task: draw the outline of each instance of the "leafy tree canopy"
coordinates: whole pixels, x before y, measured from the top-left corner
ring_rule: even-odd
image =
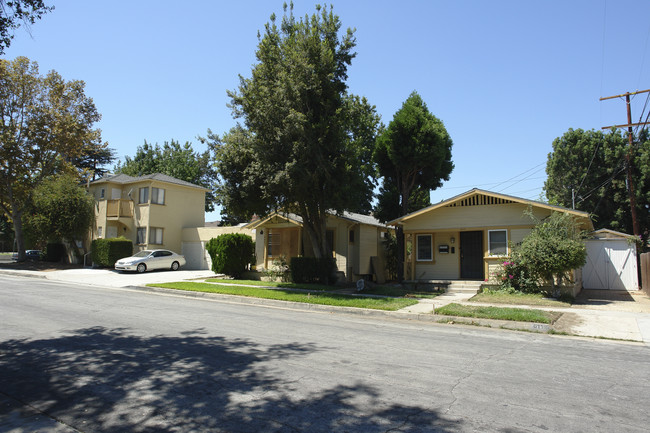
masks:
[[[545,186],[546,195],[550,203],[572,208],[572,193],[576,209],[591,213],[595,229],[607,228],[633,234],[630,205],[626,181],[626,154],[631,150],[632,154],[631,161],[634,168],[636,207],[642,233],[646,233],[650,227],[650,163],[650,143],[644,130],[635,141],[635,146],[630,150],[626,131],[613,130],[606,133],[592,130],[570,129],[562,136],[555,139],[553,143],[553,151],[549,153],[546,171],[548,176]]]
[[[391,221],[403,215],[402,209],[400,205],[400,195],[396,187],[392,182],[392,178],[385,178],[379,190],[378,199],[374,209],[374,215],[378,220],[386,222]],[[430,191],[416,186],[411,192],[409,199],[409,206],[406,213],[414,212],[430,205]]]
[[[115,168],[115,172],[133,176],[139,176],[157,173],[161,173],[210,189],[206,194],[205,211],[210,212],[214,210],[215,200],[214,192],[217,175],[213,167],[212,153],[210,149],[200,153],[193,150],[191,143],[187,142],[183,145],[172,139],[171,142],[164,142],[163,146],[150,144],[145,141],[144,146],[138,146],[136,154],[133,158],[126,156],[124,164],[118,163]]]
[[[3,54],[5,49],[10,46],[11,41],[14,36],[14,31],[23,24],[29,32],[29,25],[34,23],[46,13],[53,10],[54,6],[46,6],[43,0],[0,0],[0,54]]]
[[[452,140],[442,122],[431,113],[418,93],[414,91],[395,114],[385,131],[379,136],[373,154],[373,159],[377,166],[378,173],[384,179],[384,186],[381,191],[376,210],[382,218],[393,219],[406,214],[412,209],[410,200],[415,200],[417,204],[428,203],[429,192],[441,186],[443,181],[448,179],[454,167],[451,158]],[[396,233],[398,248],[398,280],[403,278],[403,268],[401,264],[404,260],[404,237],[401,227],[398,227]]]
[[[25,217],[25,224],[31,234],[41,241],[56,241],[65,240],[71,245],[77,254],[79,253],[75,240],[83,240],[90,230],[94,220],[94,200],[79,183],[76,174],[64,174],[46,179],[35,188],[31,205],[29,211]]]
[[[253,66],[251,78],[240,77],[240,88],[229,93],[234,116],[243,122],[218,140],[218,169],[221,179],[221,198],[228,212],[265,214],[276,208],[301,215],[316,257],[326,257],[325,224],[328,211],[369,210],[374,179],[369,165],[371,152],[380,121],[374,107],[365,99],[347,94],[347,69],[355,55],[353,49],[356,43],[353,31],[349,29],[339,37],[341,22],[331,9],[318,7],[311,17],[296,20],[290,7],[285,6],[285,14],[278,26],[274,14],[259,39],[256,55],[258,62]]]
[[[24,259],[24,242],[22,230],[22,216],[31,202],[32,193],[37,185],[52,175],[76,171],[72,161],[83,157],[84,153],[101,141],[100,131],[92,126],[101,119],[91,98],[84,94],[84,82],[78,80],[66,81],[54,70],[43,76],[39,73],[37,64],[24,57],[19,57],[12,61],[0,59],[0,110],[3,116],[0,126],[0,206],[14,225],[15,235],[20,260]]]

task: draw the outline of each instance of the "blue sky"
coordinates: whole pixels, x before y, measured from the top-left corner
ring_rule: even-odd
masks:
[[[598,101],[601,97],[650,88],[650,3],[646,0],[496,1],[338,1],[331,2],[344,27],[356,28],[357,55],[349,69],[349,92],[369,98],[386,125],[413,89],[420,93],[432,113],[443,121],[454,142],[452,154],[455,168],[448,183],[430,195],[434,203],[476,187],[532,199],[539,199],[545,178],[545,163],[554,139],[571,128],[594,129],[627,122],[623,100]],[[237,88],[239,74],[250,77],[258,35],[273,12],[282,15],[282,1],[214,1],[174,2],[165,0],[111,1],[66,0],[48,2],[57,8],[31,27],[31,37],[21,28],[3,58],[12,59],[21,55],[39,63],[42,74],[53,68],[67,80],[81,79],[103,117],[98,126],[121,160],[146,141],[161,144],[172,139],[192,142],[195,150],[203,150],[196,137],[211,129],[219,135],[234,126],[225,90]],[[297,16],[314,13],[314,2],[296,0],[294,9]],[[637,122],[646,101],[647,93],[632,99],[633,120]],[[218,220],[218,213],[206,214],[206,221]]]

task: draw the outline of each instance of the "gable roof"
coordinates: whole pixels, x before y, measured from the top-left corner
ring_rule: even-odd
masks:
[[[371,215],[366,215],[345,211],[339,215],[332,211],[327,211],[328,215],[343,219],[355,223],[370,225],[380,227],[385,227],[386,225],[382,223]],[[245,225],[245,228],[254,229],[264,224],[273,218],[276,217],[282,218],[288,222],[301,226],[303,225],[303,220],[301,216],[293,213],[284,213],[277,211],[264,218],[251,222]]]
[[[489,191],[475,188],[466,192],[451,198],[429,206],[396,219],[388,222],[387,225],[396,225],[415,217],[443,207],[455,207],[475,205],[492,205],[514,203],[518,203],[560,212],[565,212],[583,218],[590,220],[589,214],[585,212],[566,208],[541,202]]]
[[[189,187],[198,188],[209,192],[209,189],[203,187],[189,182],[184,181],[162,173],[157,173],[135,177],[119,173],[121,174],[110,174],[105,176],[100,179],[90,182],[90,184],[109,183],[128,184],[140,182],[148,180],[157,181],[179,185]]]

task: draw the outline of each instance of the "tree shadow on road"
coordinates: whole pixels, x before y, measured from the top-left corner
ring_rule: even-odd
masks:
[[[164,336],[144,337],[130,333],[128,329],[109,329],[96,327],[74,331],[68,335],[39,340],[13,340],[0,343],[0,392],[35,408],[52,417],[81,431],[122,432],[178,432],[201,431],[254,432],[322,432],[341,431],[380,432],[457,431],[459,423],[441,419],[436,411],[413,404],[396,404],[372,387],[362,384],[340,385],[313,393],[302,392],[299,379],[292,382],[275,374],[272,363],[287,362],[319,350],[312,344],[258,345],[246,340],[207,336],[199,330],[176,337]],[[6,409],[0,407],[0,418],[4,418]]]

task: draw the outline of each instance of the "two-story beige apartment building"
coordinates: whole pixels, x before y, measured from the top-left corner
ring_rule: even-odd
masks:
[[[133,241],[135,250],[158,248],[169,249],[179,253],[182,251],[182,239],[183,229],[203,227],[205,222],[205,194],[208,189],[159,173],[136,177],[120,174],[107,176],[90,183],[88,189],[90,194],[95,198],[96,206],[95,210],[96,218],[92,233],[92,239],[103,238],[112,238],[122,236]]]

